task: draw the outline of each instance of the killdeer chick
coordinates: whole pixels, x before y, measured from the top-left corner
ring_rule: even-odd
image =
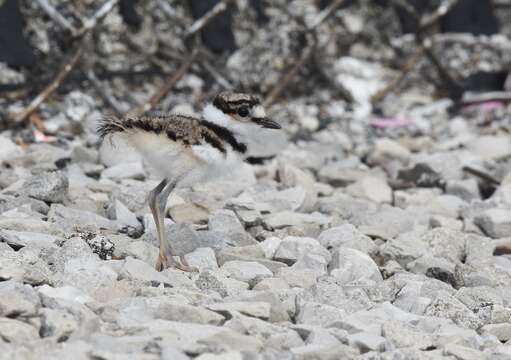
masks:
[[[248,94],[228,92],[222,92],[216,96],[213,102],[205,107],[201,118],[172,114],[166,115],[117,118],[104,118],[97,130],[102,138],[117,132],[137,149],[146,160],[159,174],[163,180],[149,193],[148,202],[156,225],[160,248],[155,267],[159,271],[172,266],[187,271],[191,270],[182,254],[180,258],[181,262],[176,261],[165,237],[164,219],[167,200],[171,192],[177,187],[184,187],[208,180],[226,172],[240,164],[252,140],[265,135],[262,128],[273,129],[281,129],[278,123],[266,117],[265,111],[258,98]]]

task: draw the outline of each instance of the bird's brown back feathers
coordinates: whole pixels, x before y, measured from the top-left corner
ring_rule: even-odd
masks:
[[[173,114],[161,114],[153,116],[129,117],[121,119],[113,117],[104,118],[101,122],[98,131],[99,135],[103,138],[114,133],[120,132],[141,131],[157,134],[155,135],[165,134],[170,140],[181,143],[186,146],[198,145],[206,143],[217,149],[222,153],[226,153],[226,145],[230,145],[237,152],[243,153],[247,150],[245,144],[238,142],[230,130],[207,121],[188,116]]]

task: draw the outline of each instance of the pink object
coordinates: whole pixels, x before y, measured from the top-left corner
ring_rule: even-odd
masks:
[[[412,122],[410,119],[406,118],[376,118],[372,120],[371,119],[370,126],[377,128],[397,128],[409,126]]]
[[[488,102],[484,102],[476,104],[472,104],[464,107],[464,110],[471,111],[480,111],[487,112],[492,111],[498,109],[504,108],[504,103],[499,101],[486,101]]]
[[[39,143],[40,142],[52,142],[56,140],[56,138],[52,136],[46,136],[45,134],[38,130],[34,130],[33,133],[35,141],[35,142]]]

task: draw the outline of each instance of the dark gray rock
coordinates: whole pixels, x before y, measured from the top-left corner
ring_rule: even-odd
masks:
[[[455,275],[455,264],[445,259],[439,257],[435,257],[430,255],[425,255],[407,264],[407,269],[414,273],[419,274],[423,274],[429,277],[431,277],[447,283],[451,285],[451,286],[455,286],[456,282]]]
[[[140,236],[143,229],[142,224],[138,221],[137,216],[120,201],[116,199],[110,207],[110,212],[109,217],[117,221],[121,232],[126,233],[130,235],[136,235]]]
[[[68,198],[69,184],[67,176],[62,171],[56,171],[54,172],[47,172],[35,175],[27,180],[24,184],[22,190],[29,196],[39,200],[51,203],[62,203]]]
[[[171,239],[169,243],[171,248],[176,255],[183,255],[192,252],[198,248],[209,247],[216,251],[223,249],[226,245],[226,235],[215,231],[196,231],[191,224],[181,223],[177,223],[170,226],[167,230],[166,235],[167,239]]]
[[[208,229],[225,235],[228,240],[227,243],[232,246],[240,246],[249,245],[255,243],[255,240],[248,234],[236,215],[232,210],[221,209],[215,211],[209,216],[208,225]]]

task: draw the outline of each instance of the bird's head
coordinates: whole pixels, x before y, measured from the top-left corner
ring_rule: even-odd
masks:
[[[266,116],[265,110],[257,97],[248,94],[231,92],[221,92],[215,98],[212,104],[209,104],[204,110],[204,119],[226,128],[236,133],[245,134],[260,128],[273,129],[281,129],[280,125]]]

